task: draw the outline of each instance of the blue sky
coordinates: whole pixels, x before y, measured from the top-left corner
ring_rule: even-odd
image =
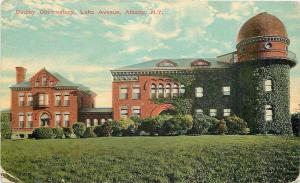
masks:
[[[236,39],[239,29],[246,20],[259,13],[265,11],[276,16],[285,23],[291,43],[289,49],[294,52],[300,57],[300,2],[235,2],[179,1],[139,1],[135,2],[113,1],[91,1],[69,0],[58,1],[46,0],[9,0],[2,2],[1,8],[2,14],[1,20],[2,26],[1,43],[1,65],[0,108],[9,107],[10,103],[10,91],[8,87],[15,82],[15,66],[25,66],[28,71],[27,76],[28,78],[45,66],[49,71],[57,71],[71,80],[87,85],[98,94],[96,105],[99,107],[104,106],[111,106],[111,84],[112,80],[109,70],[131,64],[159,58],[213,57],[230,52],[235,50]],[[296,65],[291,71],[291,109],[293,112],[300,102],[300,66]],[[42,15],[38,12],[43,9],[52,10],[73,10],[76,15]],[[120,10],[123,15],[98,15],[98,10]],[[140,10],[147,11],[147,15],[131,15],[125,14],[125,10]],[[15,10],[32,10],[36,11],[35,15],[17,15]],[[151,9],[161,10],[164,15],[149,15]],[[92,15],[79,14],[81,10],[94,10],[96,14]]]

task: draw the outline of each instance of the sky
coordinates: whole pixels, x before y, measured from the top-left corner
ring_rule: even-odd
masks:
[[[4,0],[1,5],[1,53],[0,72],[1,76],[0,91],[0,108],[8,108],[10,104],[10,91],[9,86],[15,83],[15,66],[22,66],[27,68],[27,79],[44,67],[51,72],[58,72],[74,82],[84,84],[97,93],[96,103],[97,107],[111,106],[111,88],[112,78],[109,70],[128,65],[160,58],[212,58],[235,50],[236,40],[238,32],[243,23],[256,14],[263,12],[267,12],[274,15],[284,22],[291,42],[289,49],[300,57],[300,2],[295,2],[245,1],[247,2],[195,1],[114,1],[110,0],[104,1],[88,0]],[[300,63],[291,70],[291,111],[295,112],[300,102]],[[73,14],[58,15],[54,14],[43,14],[44,10],[73,12]],[[122,14],[97,14],[101,11],[120,11]],[[146,11],[146,14],[126,14],[127,9],[140,12]],[[96,14],[83,14],[91,10]],[[151,10],[155,10],[155,14],[150,14]],[[34,14],[28,14],[34,11]]]

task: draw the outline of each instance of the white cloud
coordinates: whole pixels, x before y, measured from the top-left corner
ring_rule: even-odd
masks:
[[[140,50],[140,48],[136,46],[131,46],[133,47],[128,47],[127,49],[119,51],[121,52],[119,53],[133,53],[139,50]]]
[[[259,10],[257,6],[255,6],[255,2],[251,1],[246,1],[248,2],[231,2],[230,9],[230,11],[226,12],[217,12],[215,17],[220,18],[225,20],[229,20],[240,21],[245,17],[247,17],[251,14],[256,14],[258,11]]]

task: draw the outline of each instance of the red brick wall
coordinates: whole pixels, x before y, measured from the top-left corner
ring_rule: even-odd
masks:
[[[120,118],[120,111],[122,106],[127,106],[128,108],[128,116],[132,116],[132,107],[135,106],[140,106],[141,110],[141,118],[144,118],[159,114],[158,110],[159,111],[161,111],[166,109],[166,105],[159,105],[155,104],[150,100],[150,96],[151,84],[153,83],[157,85],[160,83],[164,84],[168,83],[172,83],[170,79],[164,78],[166,79],[157,78],[159,77],[147,76],[139,76],[139,80],[137,81],[114,81],[112,84],[112,96],[113,116],[114,120],[119,120]],[[139,84],[141,88],[141,98],[137,100],[136,99],[132,99],[132,93],[133,85],[137,85],[135,84]],[[120,89],[123,85],[128,87],[128,99],[119,99]]]
[[[58,81],[53,76],[44,70],[42,70],[39,72],[31,78],[31,82],[33,87],[25,91],[24,90],[20,91],[12,90],[11,93],[11,108],[12,124],[12,128],[13,132],[20,131],[31,131],[35,128],[40,127],[40,117],[43,113],[47,113],[50,119],[49,124],[50,127],[55,127],[55,113],[59,111],[61,120],[59,126],[63,126],[64,117],[64,113],[69,113],[69,127],[71,127],[74,122],[78,121],[79,112],[78,114],[79,107],[78,102],[79,101],[78,96],[83,97],[83,107],[91,107],[94,102],[95,94],[90,95],[84,94],[80,91],[73,89],[63,89],[57,90],[50,86],[41,86],[42,79],[41,78],[42,76],[46,76],[48,81],[53,81],[53,85]],[[36,107],[34,102],[37,102],[38,98],[34,97],[35,95],[41,93],[48,94],[48,99],[49,103],[48,106],[42,107]],[[27,113],[32,111],[32,118],[33,128],[27,128]],[[61,106],[55,106],[55,94],[60,92],[61,96]],[[24,113],[24,128],[19,128],[19,113]],[[28,98],[27,96],[30,92],[33,96],[33,106],[27,106],[27,102]],[[64,106],[64,94],[69,94],[70,106]],[[19,106],[19,94],[24,94],[24,98],[25,106]],[[38,87],[34,87],[35,80],[39,80],[40,84]]]

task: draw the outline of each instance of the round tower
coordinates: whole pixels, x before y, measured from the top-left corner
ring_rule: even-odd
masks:
[[[286,134],[291,134],[290,116],[289,91],[289,71],[296,63],[295,58],[291,58],[291,52],[288,51],[289,41],[285,25],[276,17],[265,12],[257,15],[249,19],[241,28],[238,35],[236,49],[237,47],[237,60],[236,64],[237,72],[237,92],[238,90],[237,103],[238,110],[239,115],[247,121],[252,133],[263,133]]]

